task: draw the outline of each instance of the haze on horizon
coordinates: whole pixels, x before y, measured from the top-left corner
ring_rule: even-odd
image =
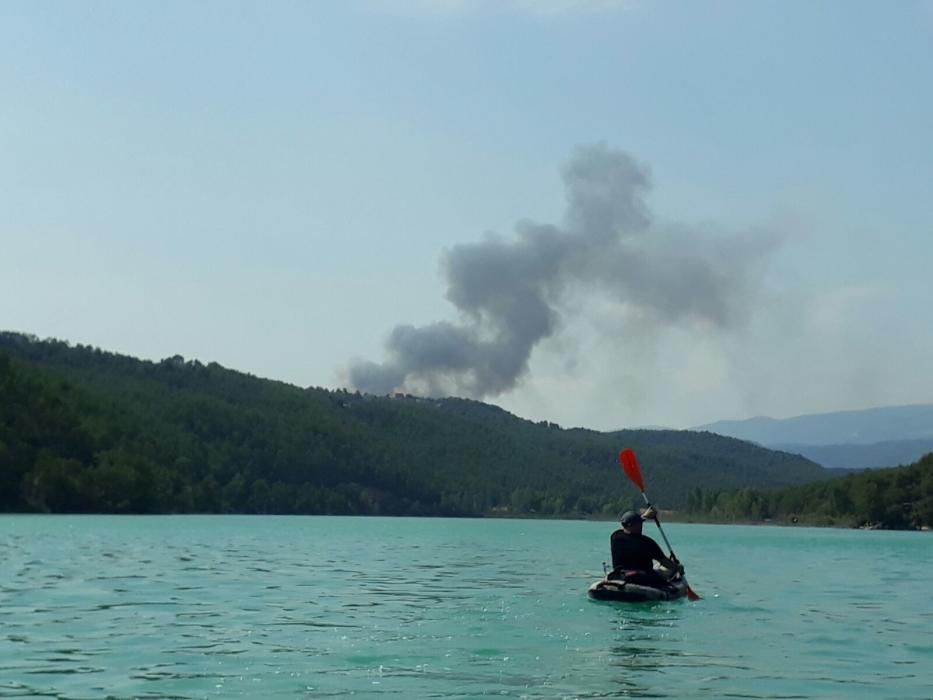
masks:
[[[667,4],[624,1],[356,0],[344,3],[258,5],[248,2],[48,4],[14,1],[0,7],[0,328],[69,340],[154,360],[176,354],[302,385],[474,396],[531,419],[605,430],[641,425],[680,427],[760,415],[779,417],[876,406],[933,402],[933,309],[929,268],[933,255],[933,92],[933,4],[920,0],[888,5],[864,2]]]

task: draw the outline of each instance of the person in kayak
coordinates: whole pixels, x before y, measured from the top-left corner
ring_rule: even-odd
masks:
[[[658,544],[651,538],[642,534],[643,520],[655,518],[654,508],[649,507],[640,514],[634,511],[627,511],[620,516],[621,528],[612,533],[610,540],[613,571],[606,577],[611,580],[624,579],[635,584],[657,587],[665,587],[671,578],[683,574],[684,568],[677,559],[666,556]],[[653,561],[659,562],[664,569],[664,573],[654,570]]]

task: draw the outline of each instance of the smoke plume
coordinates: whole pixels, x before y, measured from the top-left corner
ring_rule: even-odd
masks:
[[[432,396],[457,395],[479,398],[498,395],[513,389],[526,372],[534,346],[559,331],[562,305],[570,293],[605,294],[614,302],[637,314],[643,327],[699,323],[712,330],[728,330],[746,322],[761,265],[780,241],[768,232],[716,237],[689,225],[655,222],[645,200],[651,188],[650,170],[623,151],[599,144],[577,147],[562,171],[567,200],[564,221],[559,226],[520,221],[511,240],[491,236],[481,242],[456,245],[444,254],[442,268],[447,284],[446,297],[460,313],[458,323],[442,321],[419,327],[400,325],[390,332],[385,362],[356,361],[349,369],[350,384],[362,391],[380,395],[398,391]]]

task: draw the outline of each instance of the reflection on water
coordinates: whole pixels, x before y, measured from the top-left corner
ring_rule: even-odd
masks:
[[[684,653],[677,643],[676,629],[682,617],[681,606],[684,600],[661,603],[654,602],[637,604],[610,603],[614,609],[614,635],[610,648],[610,666],[614,672],[613,680],[620,696],[644,698],[670,697],[654,676],[673,664]]]

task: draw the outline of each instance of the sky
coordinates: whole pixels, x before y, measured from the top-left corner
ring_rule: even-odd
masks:
[[[0,327],[154,360],[179,355],[302,386],[469,397],[495,404],[525,418],[600,430],[645,426],[685,428],[720,420],[933,402],[933,2],[546,0],[348,0],[341,2],[59,2],[0,2]]]

